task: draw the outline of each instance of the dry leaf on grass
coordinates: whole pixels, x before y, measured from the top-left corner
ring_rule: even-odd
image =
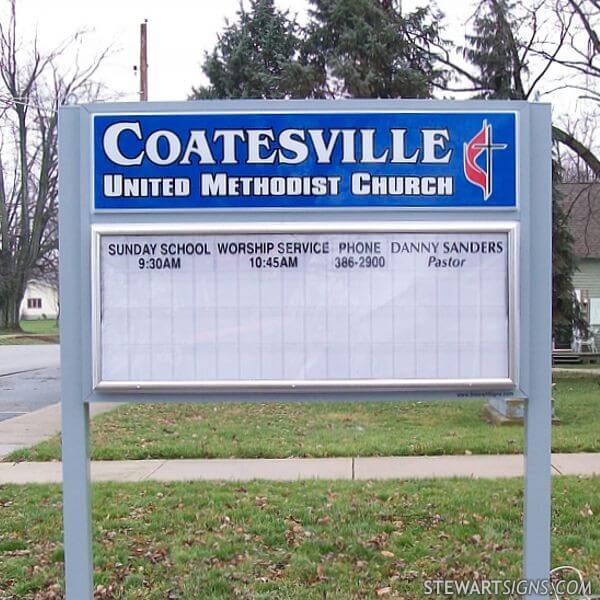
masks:
[[[382,597],[387,595],[391,593],[392,591],[392,587],[390,586],[386,586],[384,587],[376,588],[376,594],[378,597]]]

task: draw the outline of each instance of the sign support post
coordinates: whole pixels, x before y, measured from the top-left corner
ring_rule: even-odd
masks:
[[[93,568],[90,469],[88,452],[82,453],[81,449],[89,447],[89,403],[79,403],[76,409],[69,411],[63,410],[62,424],[63,430],[62,440],[63,462],[63,510],[65,569],[65,582],[68,599],[91,600],[93,595]],[[68,398],[63,392],[63,403],[69,402]],[[75,403],[78,398],[74,396],[71,400]]]
[[[61,315],[60,319],[62,452],[63,472],[63,513],[66,597],[70,600],[93,600],[93,586],[92,528],[89,447],[89,404],[85,399],[81,366],[82,308],[84,297],[81,274],[86,272],[85,259],[80,250],[82,242],[82,208],[80,203],[72,203],[68,210],[61,208],[59,218]],[[80,198],[80,154],[71,150],[78,147],[80,142],[80,113],[75,110],[62,110],[60,114],[59,143],[60,178],[61,199]]]
[[[551,562],[551,429],[552,419],[551,388],[552,372],[551,368],[552,278],[552,195],[550,110],[548,106],[541,106],[531,114],[531,134],[536,138],[530,140],[530,165],[530,203],[522,208],[522,218],[532,233],[529,237],[528,257],[524,248],[523,272],[529,279],[530,294],[527,300],[530,304],[528,312],[529,351],[524,360],[529,361],[529,368],[522,373],[522,385],[528,395],[525,410],[525,473],[524,506],[524,541],[523,560],[524,578],[530,581],[548,580]],[[541,598],[546,596],[531,595],[526,598]]]
[[[92,530],[89,449],[89,408],[91,402],[182,402],[329,400],[427,400],[491,395],[526,399],[523,577],[532,582],[548,581],[550,571],[551,467],[551,147],[549,106],[523,102],[351,101],[210,101],[160,104],[96,104],[60,110],[60,268],[64,535],[66,599],[93,599]]]

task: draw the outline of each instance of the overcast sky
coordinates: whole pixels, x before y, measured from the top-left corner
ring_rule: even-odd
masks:
[[[73,32],[83,28],[94,30],[87,38],[82,61],[108,45],[113,47],[112,55],[104,64],[100,77],[115,94],[119,94],[123,100],[136,100],[140,84],[132,68],[139,62],[139,25],[144,19],[148,19],[148,38],[149,86],[150,100],[179,100],[187,98],[192,86],[205,81],[200,66],[204,53],[214,47],[218,32],[222,30],[226,19],[233,20],[240,0],[102,0],[98,2],[89,0],[18,0],[18,6],[21,34],[26,40],[36,29],[43,47],[53,47]],[[453,36],[460,36],[465,28],[460,26],[471,12],[473,3],[469,0],[438,0],[438,5],[444,12],[453,14],[452,25]],[[290,9],[302,21],[306,19],[307,0],[276,0],[279,7]],[[406,12],[426,0],[404,0],[403,7]]]
[[[91,30],[82,48],[80,61],[84,63],[109,45],[113,51],[96,77],[106,85],[112,100],[134,101],[138,99],[139,81],[132,67],[139,63],[139,25],[145,18],[148,22],[149,100],[182,100],[188,97],[192,86],[206,83],[200,67],[205,51],[213,49],[218,34],[224,27],[225,19],[234,20],[240,0],[17,0],[20,33],[25,42],[30,41],[36,31],[43,48],[54,47],[74,32],[81,29]],[[446,15],[446,36],[463,45],[466,24],[476,5],[476,0],[437,0],[437,5]],[[552,100],[563,115],[576,111],[576,94],[564,91],[560,96],[542,97],[544,101]],[[307,0],[276,0],[277,5],[296,14],[301,22],[306,20]],[[424,3],[432,4],[426,0],[403,0],[403,10],[407,12]],[[8,5],[7,0],[0,0],[0,16]]]

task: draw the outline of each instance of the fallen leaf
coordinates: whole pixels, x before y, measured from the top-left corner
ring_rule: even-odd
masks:
[[[376,588],[376,596],[381,597],[389,594],[393,591],[392,590],[391,586],[386,586],[384,587]]]

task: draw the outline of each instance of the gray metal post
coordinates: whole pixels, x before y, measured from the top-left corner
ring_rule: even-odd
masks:
[[[529,212],[530,230],[537,229],[536,234],[529,235],[529,272],[523,275],[530,278],[529,308],[524,314],[529,316],[529,379],[526,383],[528,398],[526,410],[525,448],[524,547],[524,577],[530,581],[548,579],[550,570],[551,532],[551,326],[552,317],[551,298],[552,291],[551,194],[551,155],[550,106],[533,105],[531,112],[531,147],[529,176],[531,193]],[[525,598],[542,598],[548,596],[533,594]]]
[[[67,402],[74,401],[70,411],[63,410],[62,427],[63,476],[63,510],[66,596],[69,600],[91,600],[93,595],[93,573],[91,515],[91,501],[88,451],[88,424],[89,404],[81,402],[81,399],[74,395],[69,400],[72,390],[64,389],[72,386],[63,386],[62,398],[63,406]],[[76,407],[74,402],[79,401]]]
[[[81,259],[81,240],[79,172],[79,128],[80,112],[75,108],[61,110],[60,117],[61,122],[59,143],[60,185],[60,290],[61,312],[60,324],[61,348],[62,453],[63,471],[63,512],[66,597],[70,600],[91,600],[93,596],[91,510],[89,451],[89,404],[84,402],[80,363],[81,341],[81,314],[82,308],[80,279]]]

